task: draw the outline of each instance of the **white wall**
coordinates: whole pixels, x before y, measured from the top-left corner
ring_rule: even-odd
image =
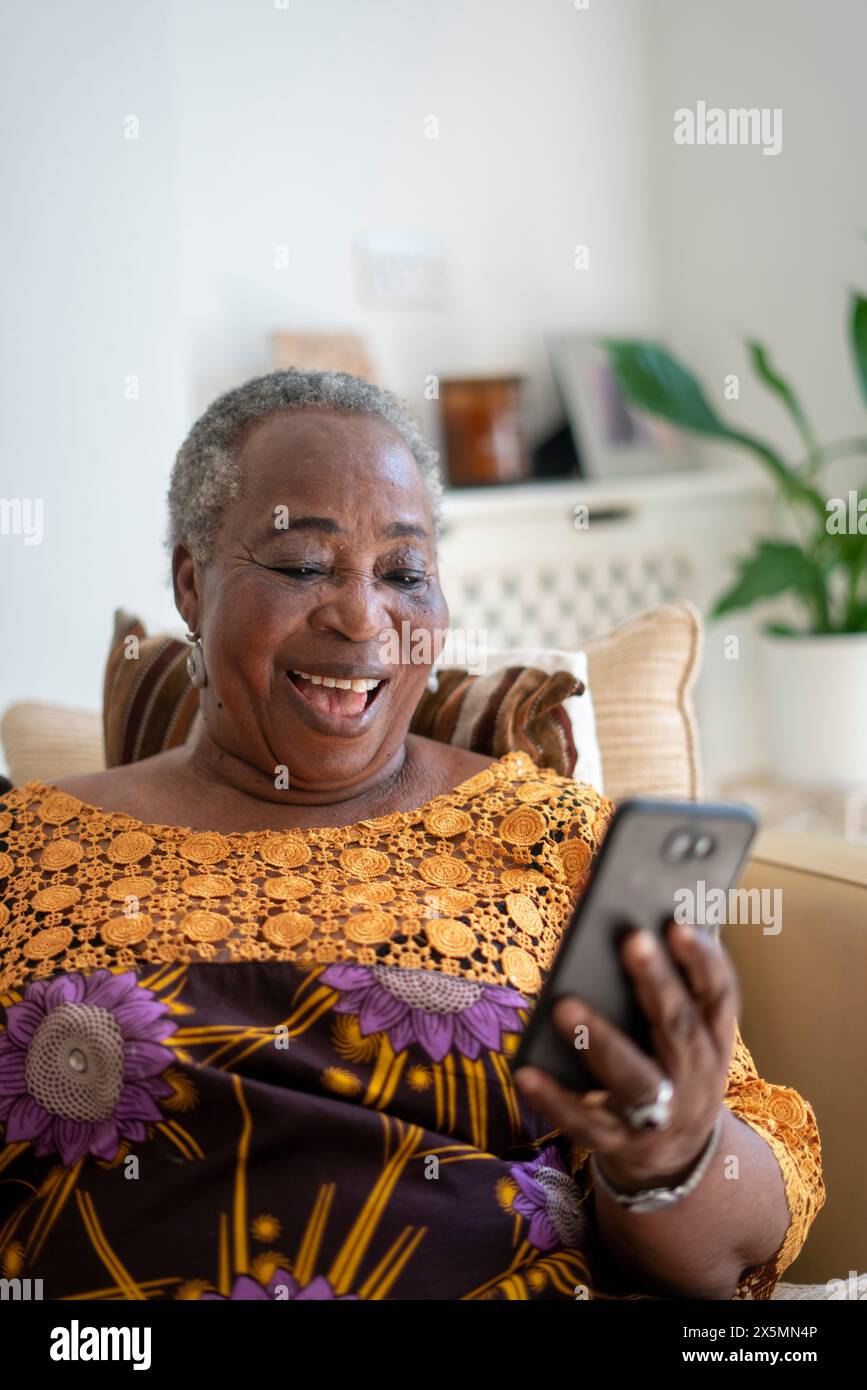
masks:
[[[529,426],[536,433],[557,415],[542,335],[555,328],[650,328],[658,317],[658,250],[653,244],[654,173],[646,151],[647,9],[636,0],[619,0],[582,12],[563,0],[440,0],[336,0],[287,6],[247,0],[94,0],[71,7],[6,7],[2,42],[14,61],[3,107],[10,230],[2,262],[6,316],[15,329],[4,356],[0,495],[44,497],[47,533],[39,548],[0,536],[4,594],[0,707],[28,695],[96,707],[113,607],[133,607],[153,625],[173,621],[161,554],[163,496],[171,460],[186,427],[216,392],[269,366],[266,338],[276,328],[360,328],[368,337],[385,379],[435,425],[434,406],[422,397],[425,374],[515,370],[530,375]],[[452,295],[447,308],[430,312],[363,310],[356,299],[352,248],[359,232],[435,232],[446,240]],[[141,376],[141,399],[124,399],[124,380],[131,372]],[[573,247],[590,246],[590,271],[574,270]],[[140,140],[124,140],[124,117],[140,118]],[[274,269],[274,246],[290,247],[289,270]],[[424,139],[425,117],[439,117],[439,140]]]
[[[656,311],[655,249],[648,234],[653,185],[644,147],[646,93],[646,8],[637,0],[621,0],[583,12],[562,0],[391,1],[249,6],[242,0],[190,0],[174,8],[174,49],[178,62],[178,146],[187,338],[196,397],[202,400],[256,366],[266,366],[264,335],[272,328],[309,325],[358,326],[369,336],[384,377],[435,425],[436,411],[421,394],[426,374],[529,370],[533,383],[529,405],[532,425],[554,414],[542,340],[545,331],[578,323],[650,323]],[[359,233],[407,231],[440,234],[447,245],[451,301],[442,311],[368,311],[357,302],[352,249]],[[591,273],[575,271],[572,250],[579,241],[591,247]],[[274,270],[274,246],[286,244],[290,252],[289,270]],[[439,120],[439,139],[425,139],[426,116]]]
[[[726,0],[725,5],[697,4],[692,0],[665,0],[655,7],[651,146],[658,183],[666,327],[679,352],[702,370],[717,408],[733,423],[759,429],[797,452],[797,439],[778,405],[752,380],[740,345],[745,336],[756,336],[771,348],[777,362],[798,386],[820,433],[832,438],[865,431],[865,407],[857,391],[843,334],[848,292],[855,285],[867,292],[867,184],[864,160],[867,110],[864,58],[867,51],[867,6],[860,0]],[[714,106],[782,109],[782,153],[768,157],[755,147],[674,146],[672,137],[674,109],[694,106],[699,98]],[[741,375],[740,402],[723,400],[723,376],[734,371]]]
[[[152,0],[146,5],[4,6],[0,20],[0,50],[5,54],[1,97],[3,224],[0,270],[4,326],[0,372],[0,496],[44,500],[43,544],[25,545],[21,536],[0,535],[0,710],[16,698],[37,697],[96,707],[113,609],[120,604],[150,613],[169,612],[163,582],[163,497],[171,456],[188,413],[176,279],[177,225],[173,181],[174,121],[165,4]],[[133,113],[140,119],[140,140],[124,139],[124,120]],[[126,377],[139,377],[140,399],[126,399]]]
[[[663,328],[680,356],[701,374],[715,408],[732,424],[762,433],[797,458],[802,457],[796,434],[779,404],[752,377],[741,343],[752,335],[766,343],[778,368],[794,382],[821,438],[828,440],[867,434],[867,410],[856,386],[845,329],[849,291],[856,286],[867,292],[867,185],[864,162],[867,109],[864,57],[867,52],[867,5],[859,0],[726,0],[725,5],[666,0],[655,5],[650,143],[658,178]],[[715,716],[712,728],[705,722],[705,758],[711,780],[722,764],[731,772],[761,765],[766,750],[762,663],[748,621],[727,619],[709,630],[704,663],[705,692],[713,687]],[[709,106],[781,108],[783,145],[778,156],[766,156],[756,147],[675,146],[672,135],[674,110],[702,100]],[[867,477],[867,462],[850,472],[844,466],[830,473],[835,492]],[[733,631],[742,637],[740,663],[724,660],[722,638]],[[725,400],[723,378],[732,371],[740,376],[740,400]],[[745,515],[742,533],[731,535],[731,553],[745,550],[752,518]]]

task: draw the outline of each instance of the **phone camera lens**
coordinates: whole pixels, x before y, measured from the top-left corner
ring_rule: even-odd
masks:
[[[673,832],[666,843],[663,853],[666,860],[672,863],[680,863],[689,857],[693,842],[691,832],[683,830]]]
[[[704,833],[697,838],[693,847],[693,852],[696,858],[702,859],[706,858],[712,853],[715,846],[712,837]]]

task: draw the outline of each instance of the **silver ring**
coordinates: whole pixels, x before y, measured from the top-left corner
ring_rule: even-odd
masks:
[[[671,1101],[674,1095],[674,1086],[670,1079],[663,1077],[659,1083],[655,1099],[651,1102],[637,1106],[624,1107],[624,1116],[631,1127],[636,1130],[657,1129],[665,1129],[670,1125],[672,1117]]]

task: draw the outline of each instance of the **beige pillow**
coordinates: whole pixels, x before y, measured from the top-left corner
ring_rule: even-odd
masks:
[[[102,723],[100,713],[44,702],[22,702],[9,706],[0,721],[0,731],[8,769],[8,778],[17,786],[31,780],[51,781],[67,776],[101,769],[105,766]]]
[[[702,648],[702,624],[699,611],[686,601],[659,606],[629,620],[607,634],[585,643],[590,691],[592,695],[606,794],[615,802],[638,795],[694,799],[701,795],[700,755],[692,699]]]
[[[632,795],[655,795],[692,799],[700,795],[699,755],[691,695],[701,652],[701,618],[690,603],[678,602],[651,609],[585,645],[606,796],[618,801]],[[0,725],[10,778],[17,786],[30,779],[51,781],[76,773],[105,767],[101,715],[43,703],[20,703],[9,708]]]

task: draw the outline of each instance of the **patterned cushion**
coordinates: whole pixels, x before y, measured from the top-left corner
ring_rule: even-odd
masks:
[[[199,701],[198,691],[190,682],[186,664],[188,645],[184,640],[168,634],[147,637],[143,625],[135,618],[117,609],[113,640],[105,675],[103,697],[103,722],[106,767],[111,767],[136,761],[184,743],[192,734]]]
[[[413,717],[412,732],[498,758],[511,751],[524,751],[540,766],[556,769],[561,775],[572,776],[578,758],[570,721],[562,702],[570,697],[584,692],[584,685],[566,670],[547,675],[537,668],[511,666],[483,675],[471,675],[457,668],[440,672],[436,692],[426,691]]]
[[[512,750],[525,752],[539,765],[571,777],[578,759],[570,720],[562,702],[585,691],[583,683],[567,670],[548,674],[532,667],[509,667],[484,675],[472,675],[461,669],[441,672],[437,690],[425,692],[411,724],[414,732],[497,758]],[[186,668],[187,642],[168,634],[148,637],[139,620],[118,609],[104,684],[103,718],[107,767],[125,764],[182,744],[195,735],[199,691],[191,684]]]

